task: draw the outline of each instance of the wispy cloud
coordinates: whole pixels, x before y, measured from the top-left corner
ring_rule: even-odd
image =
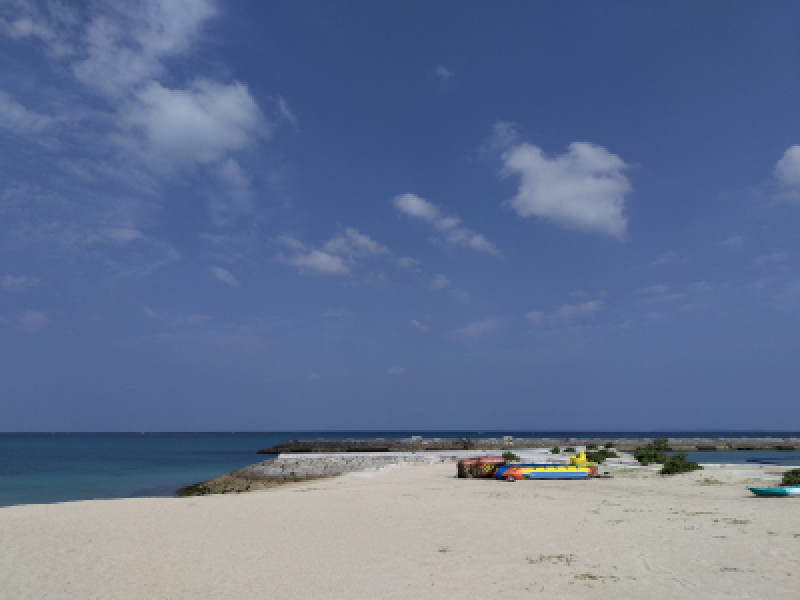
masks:
[[[687,258],[679,255],[674,251],[670,251],[663,253],[655,258],[650,262],[650,266],[659,266],[673,264],[684,264],[689,261]]]
[[[18,102],[13,99],[6,93],[0,90],[0,128],[4,128],[20,134],[33,133],[39,133],[51,127],[56,121],[53,117],[35,112],[28,109]]]
[[[324,244],[321,249],[312,248],[292,236],[279,236],[278,241],[293,252],[289,257],[278,255],[278,261],[298,268],[302,272],[308,272],[321,275],[350,275],[355,267],[362,261],[368,258],[378,256],[391,256],[389,249],[377,242],[369,236],[352,227],[347,227],[342,234],[336,235]]]
[[[308,272],[321,275],[349,275],[351,271],[342,258],[319,250],[311,250],[308,252],[293,256],[287,259],[286,263],[299,269],[301,273]]]
[[[505,327],[505,323],[503,319],[495,316],[490,316],[485,319],[468,323],[452,332],[452,336],[459,340],[470,343],[475,343],[482,339],[498,333]]]
[[[745,237],[738,235],[736,236],[731,236],[721,241],[720,244],[722,247],[733,250],[742,248]]]
[[[154,0],[143,4],[119,3],[106,3],[95,6],[97,10],[86,27],[83,38],[85,58],[74,63],[73,72],[79,80],[112,98],[123,96],[132,88],[146,81],[162,76],[166,71],[164,59],[186,52],[206,21],[216,13],[213,4],[206,0]]]
[[[553,326],[573,323],[576,321],[594,316],[603,306],[602,300],[592,300],[581,303],[573,304],[565,304],[551,312],[547,312],[536,310],[526,313],[526,318],[529,322],[539,326],[549,325]]]
[[[437,81],[441,90],[446,90],[452,87],[455,81],[454,78],[454,73],[446,67],[442,65],[437,65],[431,72],[431,76]]]
[[[785,262],[788,258],[788,254],[784,252],[777,252],[775,253],[760,255],[752,259],[752,264],[759,266],[764,266],[778,264]]]
[[[787,149],[782,157],[775,166],[773,172],[773,177],[778,187],[777,196],[779,199],[793,202],[800,202],[800,145],[794,145]]]
[[[239,282],[235,276],[226,269],[222,267],[216,266],[209,267],[210,268],[214,276],[220,281],[230,286],[235,287],[239,287]]]
[[[401,375],[405,373],[405,368],[401,366],[397,365],[393,366],[388,369],[388,374],[392,375],[397,376]]]
[[[435,239],[449,246],[463,246],[481,253],[489,254],[499,258],[502,256],[498,248],[481,234],[476,233],[461,224],[460,218],[456,216],[444,216],[438,207],[424,199],[412,193],[406,193],[396,196],[393,200],[393,204],[396,209],[407,216],[428,222],[433,225],[439,236]]]
[[[448,277],[443,274],[438,274],[433,279],[430,284],[430,290],[442,290],[450,287],[451,283]]]
[[[47,326],[50,322],[50,318],[45,312],[30,310],[22,312],[18,316],[18,321],[23,330],[30,332],[36,332],[41,330]]]
[[[295,115],[290,109],[286,100],[280,95],[277,99],[277,105],[278,111],[282,118],[289,122],[293,127],[298,128],[298,121]]]
[[[502,152],[505,178],[516,174],[521,180],[517,194],[509,203],[520,217],[539,217],[569,229],[601,233],[622,240],[627,237],[627,217],[623,214],[626,197],[632,190],[629,180],[622,172],[631,167],[620,158],[601,146],[585,142],[573,142],[566,153],[549,157],[540,147],[527,143],[517,143],[516,131],[505,123],[498,132],[496,127],[494,147],[499,148],[504,143],[511,145]]]
[[[347,227],[343,234],[335,236],[325,243],[323,249],[327,252],[338,255],[347,257],[352,260],[369,256],[382,255],[386,255],[390,254],[389,250],[385,247],[378,243],[369,236],[361,233],[356,229],[352,227]]]
[[[420,334],[427,334],[429,331],[429,327],[421,322],[411,319],[411,326]]]
[[[40,284],[40,280],[38,277],[26,275],[7,275],[0,278],[0,285],[6,292],[21,292],[27,289],[38,286]]]

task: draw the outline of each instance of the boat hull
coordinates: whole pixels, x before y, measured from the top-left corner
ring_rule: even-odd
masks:
[[[800,496],[800,486],[782,486],[784,487],[762,488],[749,487],[748,489],[757,496],[762,497],[777,497]]]
[[[495,475],[496,479],[515,480],[532,479],[536,480],[553,479],[587,479],[593,476],[596,471],[596,466],[583,466],[540,464],[535,464],[531,465],[517,465],[506,467],[498,467]]]

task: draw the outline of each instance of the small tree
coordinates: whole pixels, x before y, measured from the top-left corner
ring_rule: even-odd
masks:
[[[610,441],[606,443],[604,447],[607,449],[614,448],[614,443]]]
[[[782,479],[781,484],[783,486],[800,486],[800,468],[796,468],[785,472]]]
[[[507,462],[511,462],[520,461],[520,458],[512,452],[508,451],[507,451],[502,454],[503,460],[504,458]]]
[[[573,453],[576,451],[574,447],[567,447],[566,449],[565,447],[565,452],[572,453]]]
[[[597,450],[598,448],[598,446],[596,444],[592,443],[590,445],[589,443],[586,447],[587,450]]]
[[[552,448],[551,453],[554,454],[558,454],[560,453],[560,449],[557,445],[556,447]]]

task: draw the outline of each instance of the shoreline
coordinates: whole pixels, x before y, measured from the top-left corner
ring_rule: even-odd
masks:
[[[677,476],[658,476],[651,468],[616,468],[613,479],[515,482],[456,479],[454,463],[397,465],[251,493],[185,498],[145,498],[6,507],[1,509],[0,587],[8,598],[85,597],[180,598],[202,597],[369,598],[567,597],[576,599],[606,597],[796,598],[800,517],[796,499],[758,499],[745,488],[774,468],[753,465],[746,475],[715,467]]]

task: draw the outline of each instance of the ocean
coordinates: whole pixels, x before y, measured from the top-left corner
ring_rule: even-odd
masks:
[[[483,438],[509,436],[535,438],[567,438],[594,437],[602,439],[652,437],[799,437],[799,432],[543,432],[419,431],[336,431],[332,432],[156,433],[0,433],[0,506],[47,503],[93,499],[156,496],[173,496],[178,488],[265,460],[271,456],[257,454],[258,450],[295,439],[357,439],[402,438],[418,435],[428,438]],[[690,452],[688,458],[703,463],[723,463],[740,464],[751,462],[766,464],[800,465],[800,451],[737,451],[733,452]]]

